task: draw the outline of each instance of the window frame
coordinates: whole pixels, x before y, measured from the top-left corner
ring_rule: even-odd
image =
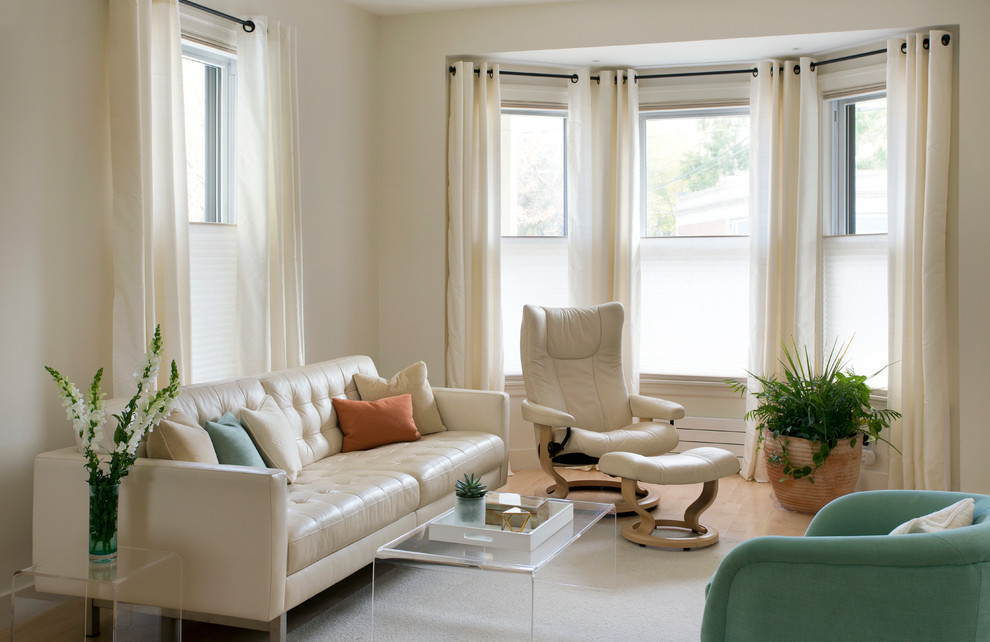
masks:
[[[839,216],[846,217],[848,212],[843,203],[847,196],[836,187],[840,182],[840,174],[845,168],[839,164],[837,138],[840,134],[833,130],[834,111],[832,103],[846,104],[865,101],[887,96],[886,63],[876,63],[848,66],[844,63],[833,67],[821,67],[822,74],[819,78],[821,127],[821,150],[820,154],[822,206],[822,224],[821,237],[824,243],[836,237],[851,236],[865,240],[869,237],[881,238],[889,235],[889,226],[887,232],[848,234],[845,222],[840,220]],[[880,408],[886,403],[886,387],[874,387],[870,400]],[[823,291],[822,304],[823,349],[828,350],[828,324],[825,316],[826,296]],[[851,190],[849,198],[855,198],[855,191]],[[851,169],[855,170],[854,157]]]
[[[207,178],[205,205],[205,221],[189,221],[196,224],[236,224],[236,167],[235,156],[237,61],[236,54],[183,36],[181,43],[183,59],[193,60],[216,70],[213,80],[207,83],[206,143],[208,159],[207,166],[212,166],[215,185]]]
[[[823,232],[823,236],[861,235],[856,233],[856,182],[855,109],[849,109],[859,103],[882,98],[886,99],[886,89],[878,90],[871,88],[862,92],[835,98],[822,97],[829,127],[829,144],[827,152],[830,156],[831,179],[829,187],[830,205],[826,228]]]
[[[654,120],[680,118],[700,118],[713,115],[722,116],[750,116],[751,110],[748,102],[744,105],[707,105],[703,104],[663,108],[655,106],[648,106],[640,110],[639,120],[640,184],[640,207],[639,218],[641,239],[676,238],[747,237],[749,234],[695,235],[676,235],[669,237],[647,235],[647,194],[648,188],[645,176],[647,169],[647,140],[646,125],[648,120]]]
[[[517,238],[521,239],[540,238],[568,238],[569,224],[568,191],[568,111],[566,107],[562,108],[558,105],[547,105],[547,107],[520,107],[506,106],[504,100],[500,110],[500,117],[507,115],[535,116],[542,117],[558,117],[562,119],[563,178],[562,190],[563,194],[563,222],[562,227],[564,232],[560,235],[513,235],[499,234],[503,238]],[[499,211],[500,225],[503,212]]]

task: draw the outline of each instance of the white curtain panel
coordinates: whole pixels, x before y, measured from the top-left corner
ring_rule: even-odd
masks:
[[[448,138],[448,156],[447,313],[446,384],[458,388],[502,390],[504,386],[501,317],[500,253],[501,223],[499,175],[500,169],[500,125],[501,98],[498,65],[480,64],[480,73],[475,74],[472,62],[456,62],[450,80]]]
[[[133,392],[133,373],[139,368],[156,325],[160,323],[164,339],[163,368],[175,359],[183,382],[187,379],[191,365],[188,230],[185,163],[180,31],[177,0],[111,0],[109,5],[108,40],[108,74],[113,195],[113,387],[115,396]]]
[[[249,34],[239,29],[236,131],[236,216],[238,243],[238,274],[237,315],[240,331],[239,353],[241,375],[248,375],[302,365],[304,361],[303,296],[296,37],[295,28],[261,17],[252,17],[257,29]]]
[[[890,260],[890,362],[888,405],[904,415],[893,427],[890,440],[902,453],[890,452],[889,485],[893,488],[945,490],[950,485],[948,366],[947,362],[946,225],[954,39],[948,32],[932,30],[929,34],[913,34],[904,39],[889,39],[887,62],[888,129],[888,189]]]
[[[637,393],[639,388],[640,263],[639,250],[639,104],[638,87],[633,70],[603,71],[598,73],[599,81],[590,80],[588,71],[581,70],[578,82],[570,84],[568,122],[568,198],[569,280],[572,305],[590,305],[617,300],[624,305],[626,318],[623,331],[623,368],[630,393]]]
[[[750,289],[751,295],[749,372],[760,375],[779,374],[782,344],[790,345],[792,340],[817,363],[821,352],[821,220],[819,190],[819,93],[816,73],[810,69],[810,57],[799,61],[768,61],[759,63],[751,87],[751,116]],[[766,481],[767,477],[755,421],[747,421],[743,463],[740,474],[747,479]],[[755,398],[747,397],[747,411],[755,407]],[[752,391],[759,383],[750,376],[747,384]]]

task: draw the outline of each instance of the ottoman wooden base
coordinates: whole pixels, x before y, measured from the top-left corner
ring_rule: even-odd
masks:
[[[702,512],[712,505],[717,494],[717,480],[705,482],[701,496],[686,509],[683,520],[658,520],[649,511],[636,508],[636,512],[641,516],[640,521],[622,527],[622,534],[625,539],[641,545],[662,548],[687,550],[714,545],[718,540],[718,532],[713,528],[702,525],[698,520]],[[681,537],[662,537],[654,534],[657,528],[682,530],[694,534]],[[625,485],[636,487],[637,481],[623,478],[623,496],[625,497]]]
[[[622,532],[624,538],[640,545],[671,549],[687,550],[709,546],[718,542],[718,533],[715,529],[702,525],[699,520],[701,515],[716,499],[719,479],[737,473],[740,469],[738,459],[731,453],[720,448],[701,447],[678,454],[647,457],[631,453],[609,453],[601,458],[599,467],[603,472],[621,478],[621,490],[624,500],[631,504],[641,519],[636,523],[623,527]],[[659,520],[648,510],[636,505],[636,492],[640,482],[655,484],[703,484],[701,495],[685,511],[682,520]],[[665,537],[654,534],[658,528],[685,532],[683,537]]]

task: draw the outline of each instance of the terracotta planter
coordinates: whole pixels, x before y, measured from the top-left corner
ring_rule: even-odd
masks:
[[[815,513],[832,500],[853,491],[859,478],[863,443],[862,437],[857,437],[855,449],[849,445],[850,439],[844,439],[833,449],[823,465],[813,473],[814,482],[807,478],[794,479],[789,477],[784,481],[783,464],[771,464],[771,455],[782,448],[770,433],[764,431],[764,447],[768,476],[778,502],[782,508],[804,513]],[[802,438],[780,436],[780,440],[785,442],[791,466],[795,469],[812,464],[813,442]]]

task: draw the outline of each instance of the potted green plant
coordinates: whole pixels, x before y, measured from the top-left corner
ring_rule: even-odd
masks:
[[[790,510],[813,513],[833,499],[853,491],[858,480],[864,439],[889,443],[880,432],[901,414],[892,409],[875,409],[870,404],[871,389],[866,382],[868,378],[844,367],[848,343],[839,350],[834,343],[820,370],[814,368],[806,348],[803,357],[792,340],[793,351],[783,344],[783,377],[750,374],[759,384],[759,390],[750,390],[744,382],[728,381],[731,388],[742,395],[750,391],[759,405],[747,414],[746,418],[757,421],[770,481],[779,504]]]
[[[462,524],[482,527],[485,523],[485,496],[487,492],[486,486],[481,482],[481,478],[472,473],[471,475],[465,474],[463,479],[455,482],[455,519]]]

